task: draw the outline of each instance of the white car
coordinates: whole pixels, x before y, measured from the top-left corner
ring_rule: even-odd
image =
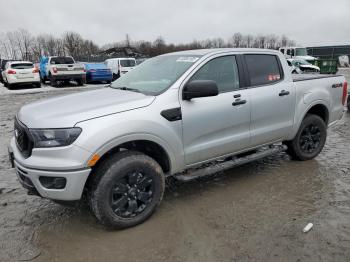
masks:
[[[122,75],[132,70],[136,66],[136,62],[135,58],[111,58],[113,59],[109,59],[105,60],[105,63],[110,70],[112,71],[113,75],[113,80],[117,79],[118,78]]]
[[[41,87],[39,72],[39,68],[35,67],[33,63],[28,61],[13,61],[11,62],[7,62],[5,66],[5,68],[2,72],[3,82],[4,80],[4,86],[9,88],[9,89],[15,86],[15,85],[32,84],[36,86],[37,87]]]

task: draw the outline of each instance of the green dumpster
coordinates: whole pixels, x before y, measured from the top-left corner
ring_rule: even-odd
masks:
[[[338,70],[337,60],[335,59],[318,59],[317,61],[316,59],[315,65],[319,67],[320,69],[320,73],[323,74],[336,74]]]

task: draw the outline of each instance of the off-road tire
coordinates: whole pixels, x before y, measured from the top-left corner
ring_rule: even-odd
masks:
[[[288,147],[286,153],[290,155],[293,159],[303,161],[312,159],[316,157],[322,150],[326,141],[327,133],[327,128],[326,124],[322,118],[316,115],[312,114],[308,114],[303,120],[299,129],[294,139],[293,140],[284,142]],[[316,136],[318,141],[314,144],[315,148],[310,150],[310,152],[306,152],[302,148],[302,144],[305,145],[303,137],[307,137],[307,139],[311,139],[310,142],[314,143],[314,137],[315,136],[309,136],[304,133],[309,130],[313,127]],[[308,145],[307,148],[311,148]]]
[[[88,195],[91,208],[97,219],[103,224],[112,228],[125,228],[137,225],[143,222],[151,216],[161,202],[164,193],[165,185],[165,178],[162,169],[156,161],[150,157],[139,152],[133,151],[121,151],[111,156],[102,162],[92,174],[91,187]],[[112,191],[118,181],[117,187],[122,179],[127,179],[124,181],[128,181],[127,174],[135,172],[140,172],[144,174],[152,180],[152,197],[139,214],[137,214],[133,217],[126,218],[116,214],[117,212],[113,211],[111,202],[113,198]],[[128,207],[131,202],[127,202]]]

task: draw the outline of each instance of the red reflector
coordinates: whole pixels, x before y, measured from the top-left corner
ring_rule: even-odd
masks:
[[[343,94],[342,99],[342,103],[345,107],[347,101],[345,100],[347,100],[348,90],[347,92],[348,84],[347,82],[344,82],[343,87]]]
[[[16,71],[14,70],[8,70],[7,73],[10,74],[16,74]]]

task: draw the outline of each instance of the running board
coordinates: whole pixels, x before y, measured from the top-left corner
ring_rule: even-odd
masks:
[[[178,180],[185,182],[202,177],[209,176],[219,172],[224,171],[228,169],[251,162],[286,150],[288,146],[284,145],[271,145],[273,146],[264,147],[248,155],[245,155],[241,157],[234,157],[234,159],[229,160],[222,162],[216,161],[210,166],[206,165],[205,167],[186,171],[184,173],[180,173],[173,176]]]

